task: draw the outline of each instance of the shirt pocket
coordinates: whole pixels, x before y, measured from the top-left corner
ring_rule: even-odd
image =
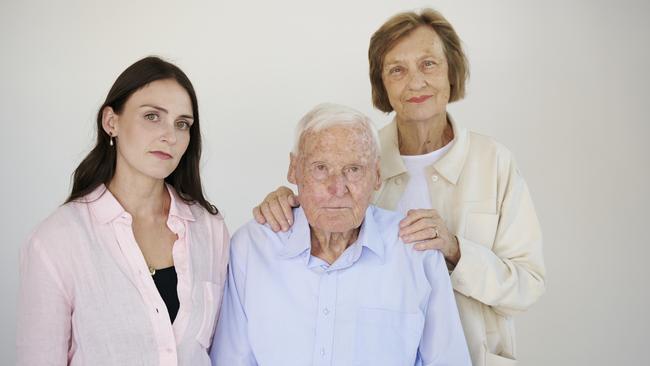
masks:
[[[358,310],[356,327],[355,350],[356,354],[355,365],[371,365],[375,366],[388,365],[411,365],[415,362],[424,324],[424,316],[420,313],[406,313],[383,309],[363,308]]]
[[[203,299],[202,320],[197,335],[197,340],[205,349],[210,348],[215,328],[217,310],[217,298],[220,297],[219,290],[220,287],[214,283],[205,281],[207,282],[202,282]]]
[[[491,249],[494,242],[499,218],[497,214],[485,213],[470,213],[467,214],[465,233],[464,237],[475,243],[482,245]]]

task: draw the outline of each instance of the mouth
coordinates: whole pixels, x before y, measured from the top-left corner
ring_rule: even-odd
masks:
[[[423,95],[421,96],[412,97],[406,101],[410,103],[415,103],[417,104],[422,103],[432,97],[432,95]]]
[[[150,153],[158,158],[162,160],[169,160],[173,158],[172,155],[169,154],[161,151],[151,151]]]

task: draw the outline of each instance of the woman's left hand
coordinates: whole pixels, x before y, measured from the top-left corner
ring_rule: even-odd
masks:
[[[399,237],[406,243],[415,243],[414,248],[417,250],[437,249],[441,251],[447,261],[455,266],[460,258],[460,253],[458,241],[455,235],[450,234],[443,220],[435,209],[413,209],[408,211],[407,216],[400,223]]]

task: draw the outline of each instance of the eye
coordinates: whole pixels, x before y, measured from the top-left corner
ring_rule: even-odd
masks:
[[[318,181],[321,181],[327,178],[329,174],[329,168],[326,164],[322,163],[316,163],[312,165],[311,170],[311,176]]]
[[[144,117],[145,119],[151,121],[157,121],[159,119],[159,115],[155,113],[148,113],[144,115]]]
[[[397,66],[389,69],[389,74],[392,75],[396,75],[402,72],[403,72],[403,68],[399,66]]]
[[[362,178],[364,174],[364,170],[362,166],[354,165],[352,165],[344,168],[343,172],[345,176],[349,181],[353,182],[357,181]]]
[[[180,121],[176,121],[176,127],[180,130],[189,130],[191,126],[191,125],[188,121],[184,120],[178,120]]]
[[[432,67],[436,65],[436,63],[434,61],[430,60],[425,60],[423,63],[424,66],[427,67]]]

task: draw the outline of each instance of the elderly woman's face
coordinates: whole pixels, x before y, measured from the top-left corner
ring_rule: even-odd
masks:
[[[383,62],[382,79],[391,105],[397,114],[397,118],[403,121],[428,121],[432,119],[445,117],[450,94],[450,86],[448,76],[448,66],[441,39],[431,27],[421,26],[399,41],[386,55]]]
[[[313,228],[332,233],[346,232],[360,226],[372,197],[373,191],[380,187],[379,164],[373,150],[372,137],[363,129],[344,126],[334,126],[315,133],[307,133],[303,138],[299,156],[292,156],[289,172],[289,180],[298,185],[299,199],[308,221]]]

